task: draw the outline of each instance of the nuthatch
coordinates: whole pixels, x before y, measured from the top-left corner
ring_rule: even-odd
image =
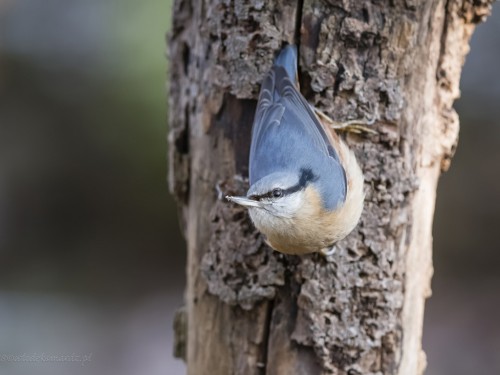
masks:
[[[330,130],[321,120],[299,91],[297,75],[297,53],[295,45],[287,45],[278,55],[271,70],[266,76],[262,84],[253,125],[250,151],[249,170],[250,188],[245,197],[227,196],[228,200],[246,207],[254,224],[267,238],[268,244],[277,251],[289,254],[303,254],[319,251],[327,255],[335,242],[344,238],[356,227],[362,211],[364,199],[363,184],[363,175],[354,154],[336,133]]]

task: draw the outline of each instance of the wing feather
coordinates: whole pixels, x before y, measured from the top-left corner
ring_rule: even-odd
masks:
[[[265,176],[275,172],[296,172],[303,168],[312,168],[329,183],[323,183],[325,206],[334,208],[339,202],[345,200],[347,183],[344,169],[340,163],[338,155],[324,129],[308,103],[298,90],[283,66],[274,65],[264,80],[262,85],[253,126],[250,153],[250,183],[253,184]]]

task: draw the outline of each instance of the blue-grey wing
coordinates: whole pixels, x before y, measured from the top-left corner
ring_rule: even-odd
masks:
[[[345,201],[346,185],[345,172],[339,161],[338,155],[332,146],[323,128],[307,102],[299,92],[287,73],[285,67],[275,65],[266,77],[262,86],[253,127],[250,155],[250,180],[251,184],[274,172],[297,172],[302,168],[312,169],[320,178],[318,185],[321,190],[327,208],[336,207],[340,201]]]

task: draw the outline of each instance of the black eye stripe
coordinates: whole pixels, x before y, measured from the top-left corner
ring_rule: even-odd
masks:
[[[259,200],[266,198],[276,198],[273,194],[275,189],[271,190],[271,191],[264,194],[257,195],[253,195],[249,197],[250,199]],[[284,194],[284,192],[282,189],[282,193],[281,196],[285,195]]]
[[[310,168],[301,168],[301,173],[298,184],[286,189],[274,188],[270,191],[264,194],[256,195],[251,195],[249,198],[254,200],[269,199],[281,197],[292,194],[301,190],[305,188],[309,183],[317,180],[317,176],[314,174]],[[275,196],[274,194],[276,190],[280,190],[281,194],[279,196]]]

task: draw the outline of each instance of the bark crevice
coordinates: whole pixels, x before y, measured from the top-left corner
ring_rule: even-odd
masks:
[[[271,331],[272,314],[273,314],[274,303],[272,300],[267,303],[267,307],[266,316],[264,322],[264,331],[263,340],[261,348],[260,361],[259,359],[258,367],[262,369],[260,375],[267,375],[268,352],[269,342]]]

